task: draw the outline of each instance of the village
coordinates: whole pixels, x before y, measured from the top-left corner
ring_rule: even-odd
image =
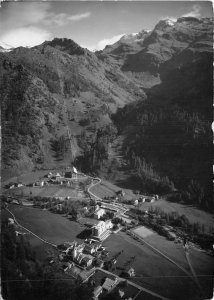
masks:
[[[80,282],[89,282],[94,288],[94,300],[101,299],[107,294],[117,290],[122,299],[137,299],[137,294],[147,293],[140,284],[137,284],[134,279],[136,274],[136,256],[129,255],[125,254],[126,260],[125,265],[121,267],[121,261],[124,261],[125,248],[113,249],[111,240],[121,240],[121,246],[129,236],[129,243],[142,246],[146,245],[159,254],[169,260],[169,258],[150,243],[152,236],[158,238],[159,234],[166,237],[168,241],[174,241],[175,244],[180,244],[188,254],[189,244],[187,241],[187,235],[171,226],[163,221],[164,215],[159,211],[154,210],[151,206],[148,210],[140,211],[138,206],[147,203],[154,203],[160,199],[158,195],[138,195],[134,198],[127,200],[124,190],[116,190],[114,196],[104,197],[99,197],[94,194],[93,187],[100,184],[101,179],[78,172],[76,168],[72,167],[61,171],[51,171],[46,173],[34,182],[27,183],[19,182],[10,182],[4,187],[8,192],[7,199],[4,203],[6,210],[11,205],[17,205],[17,207],[30,207],[40,209],[44,212],[49,211],[70,220],[71,224],[70,230],[73,230],[73,238],[69,240],[54,244],[42,239],[40,239],[54,246],[55,250],[48,257],[47,263],[52,267],[57,266],[67,275],[73,278],[79,278]],[[18,226],[13,218],[9,218],[8,222],[16,227],[16,233],[17,237],[27,233],[24,226]],[[73,224],[77,224],[83,230],[77,235],[72,228]],[[165,299],[159,295],[155,299]],[[173,264],[176,264],[175,260],[171,260]],[[54,190],[54,194],[50,195]]]

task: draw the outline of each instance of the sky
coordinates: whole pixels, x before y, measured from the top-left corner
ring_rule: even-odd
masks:
[[[208,17],[212,17],[212,3],[207,1],[200,2],[196,1],[123,1],[100,1],[96,2],[88,1],[48,1],[35,2],[27,0],[28,2],[22,1],[2,2],[0,10],[0,44],[14,47],[23,46],[34,46],[42,43],[46,40],[50,40],[56,37],[62,37],[70,38],[83,47],[93,50],[101,50],[108,44],[112,44],[125,34],[136,33],[144,29],[152,30],[159,20],[168,18],[176,19],[183,16]]]

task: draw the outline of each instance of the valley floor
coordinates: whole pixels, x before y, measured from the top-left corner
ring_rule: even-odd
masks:
[[[190,223],[198,222],[205,225],[205,229],[208,233],[210,226],[213,226],[214,218],[213,214],[206,212],[195,207],[191,205],[187,205],[168,201],[163,197],[153,203],[141,203],[139,208],[143,211],[147,211],[150,207],[156,208],[157,207],[161,209],[167,213],[172,212],[176,212],[181,215],[185,215],[189,219]],[[108,196],[114,196],[116,191],[121,190],[121,187],[111,182],[106,180],[102,180],[101,184],[91,188],[91,191],[101,198]],[[138,198],[132,189],[126,189],[122,188],[125,193],[124,199],[129,200],[136,199]],[[134,208],[134,205],[127,205],[131,208]]]
[[[214,261],[213,257],[205,253],[194,248],[190,247],[189,254],[190,261],[199,285],[193,277],[192,271],[186,257],[185,251],[182,244],[176,244],[159,235],[152,231],[143,238],[148,243],[177,263],[174,264],[155,251],[145,243],[138,241],[124,232],[112,234],[102,243],[109,252],[109,259],[113,258],[118,252],[122,252],[118,257],[117,261],[110,271],[118,275],[125,269],[129,267],[133,267],[136,273],[134,277],[130,279],[135,283],[168,298],[178,300],[182,299],[195,300],[208,298],[212,292],[212,285],[213,265]],[[69,220],[61,215],[55,214],[48,211],[36,208],[10,205],[10,208],[16,217],[18,222],[42,238],[56,244],[75,240],[79,242],[83,242],[81,234],[86,228],[83,224]],[[207,228],[213,222],[213,216],[207,213],[194,208],[175,203],[170,203],[163,199],[152,204],[152,206],[161,208],[165,211],[176,211],[180,214],[184,214],[195,223],[197,221],[205,224]],[[108,196],[114,196],[116,191],[121,189],[119,186],[106,180],[102,180],[102,182],[91,188],[91,192],[102,198]],[[28,234],[29,239],[37,254],[39,259],[44,260],[53,253],[53,249],[32,235]],[[25,175],[17,179],[26,184],[39,179],[48,171],[39,171]],[[137,197],[131,189],[123,189],[126,199],[133,199]],[[2,214],[2,220],[11,217],[7,211],[3,209]],[[147,210],[151,204],[152,203],[142,203],[141,210]],[[132,204],[127,207],[134,207]],[[177,268],[176,264],[182,267]],[[181,270],[185,268],[185,272]]]

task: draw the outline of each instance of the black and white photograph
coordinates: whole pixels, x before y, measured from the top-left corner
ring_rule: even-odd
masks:
[[[213,154],[213,6],[211,1],[12,1],[0,1],[0,58],[1,140],[1,263],[0,300],[213,300],[214,250]]]

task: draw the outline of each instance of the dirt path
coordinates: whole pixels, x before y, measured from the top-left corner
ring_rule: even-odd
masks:
[[[45,240],[34,233],[25,227],[20,224],[16,219],[15,215],[7,208],[6,209],[12,216],[14,220],[17,225],[31,234],[43,242],[52,246],[55,248],[57,248],[57,245],[54,244],[49,242],[46,240]]]
[[[193,277],[201,293],[201,295],[203,294],[203,290],[199,282],[196,274],[191,262],[190,258],[189,251],[185,251],[185,255],[189,266],[191,270]]]
[[[192,274],[191,274],[185,269],[176,262],[161,251],[156,248],[146,241],[141,237],[133,233],[130,233],[134,236],[135,236],[149,247],[155,252],[157,253],[172,263],[185,273],[186,275],[194,280],[194,283],[195,281],[199,287],[199,282],[196,282],[195,280],[194,274],[192,277]]]

